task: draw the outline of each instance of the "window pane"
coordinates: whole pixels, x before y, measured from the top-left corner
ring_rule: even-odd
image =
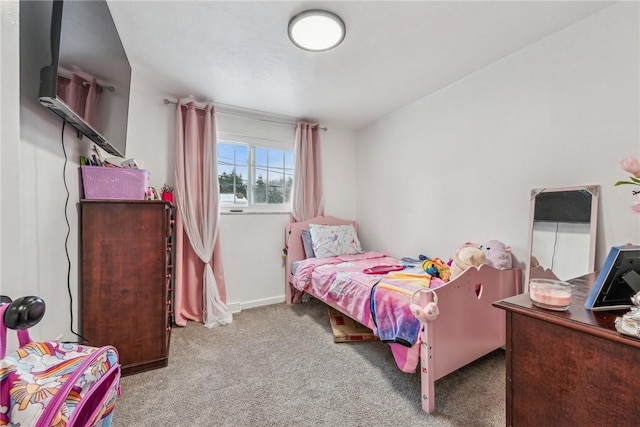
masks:
[[[247,166],[247,159],[248,147],[243,145],[234,144],[218,143],[218,172],[221,173],[226,170],[221,170],[221,166],[228,168],[227,172],[231,172],[234,166]]]
[[[263,180],[260,178],[252,188],[253,204],[266,204],[266,186]]]
[[[295,163],[293,150],[260,146],[249,143],[234,143],[226,141],[218,143],[218,172],[221,197],[221,203],[235,205],[239,204],[268,206],[269,205],[285,205],[290,203]]]
[[[275,204],[281,204],[288,203],[290,198],[293,168],[293,152],[275,149],[256,148],[256,163],[254,168],[256,179],[253,191],[254,203]],[[286,165],[288,160],[292,165]]]
[[[266,168],[268,163],[268,149],[257,147],[255,147],[255,158],[254,163],[256,167],[261,167]]]
[[[221,203],[226,203],[247,204],[247,198],[248,156],[248,147],[244,145],[234,144],[218,143],[218,177],[220,189],[220,197]]]
[[[293,151],[287,151],[283,154],[285,154],[285,168],[291,172],[292,174],[295,166],[295,162],[294,153]]]
[[[268,151],[268,157],[269,163],[270,165],[282,167],[284,164],[284,152],[280,150],[275,150],[273,149]]]
[[[290,171],[285,174],[285,188],[284,192],[285,196],[285,203],[289,203],[291,200],[291,193],[293,182],[293,170]]]

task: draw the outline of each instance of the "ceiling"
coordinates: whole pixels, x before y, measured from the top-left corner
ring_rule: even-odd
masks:
[[[395,110],[435,92],[468,75],[612,4],[608,2],[571,1],[289,1],[136,1],[108,0],[109,6],[135,74],[142,75],[150,85],[173,97],[193,97],[198,101],[315,121],[326,125],[355,130]],[[334,50],[314,53],[298,49],[288,40],[287,27],[290,18],[301,11],[314,8],[332,11],[343,19],[347,27],[345,41]]]

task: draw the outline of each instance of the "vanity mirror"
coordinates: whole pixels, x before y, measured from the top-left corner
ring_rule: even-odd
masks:
[[[533,278],[568,280],[594,271],[598,202],[600,188],[597,184],[589,186],[535,189],[531,191],[530,205],[529,254],[525,271],[525,292],[528,291],[529,280]]]

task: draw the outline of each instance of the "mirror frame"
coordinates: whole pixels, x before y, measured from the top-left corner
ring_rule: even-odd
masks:
[[[531,190],[530,197],[529,245],[528,246],[528,257],[526,260],[524,292],[528,293],[529,283],[531,276],[531,259],[533,247],[533,235],[535,207],[536,198],[540,193],[575,191],[586,191],[592,195],[591,201],[590,228],[589,258],[588,261],[589,271],[584,273],[587,274],[594,271],[595,267],[596,236],[597,234],[598,204],[600,189],[600,185],[587,185],[585,186],[564,187],[550,188],[540,188]],[[541,278],[558,279],[551,270],[541,266],[537,271],[536,278]]]

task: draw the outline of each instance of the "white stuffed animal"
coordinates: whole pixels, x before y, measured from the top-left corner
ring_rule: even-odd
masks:
[[[457,249],[454,253],[450,267],[451,275],[451,279],[453,279],[459,275],[470,266],[479,266],[485,263],[486,259],[485,252],[480,248],[473,246],[464,246],[464,247]]]
[[[498,269],[512,269],[512,260],[511,247],[497,240],[491,240],[479,246],[484,251],[485,255],[486,264]]]

